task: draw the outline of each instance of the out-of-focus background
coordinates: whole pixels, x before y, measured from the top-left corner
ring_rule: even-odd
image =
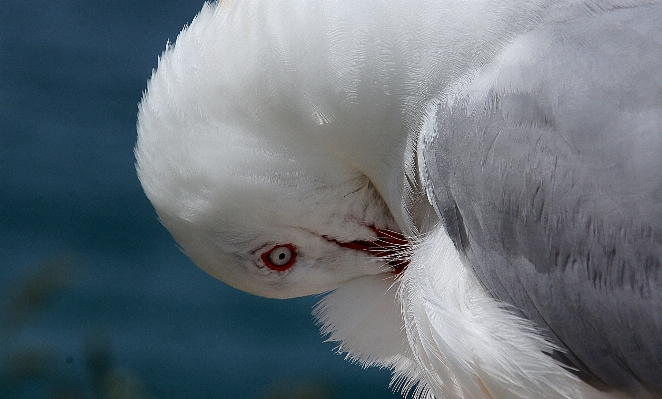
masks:
[[[398,398],[388,390],[389,372],[382,370],[364,370],[333,353],[334,345],[322,341],[309,310],[319,297],[280,301],[252,297],[223,285],[194,266],[180,251],[157,219],[136,178],[133,154],[137,105],[160,53],[202,6],[202,0],[2,0],[0,6],[0,398],[252,398],[267,399]]]

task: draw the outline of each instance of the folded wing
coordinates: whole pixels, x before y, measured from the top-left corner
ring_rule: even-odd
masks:
[[[570,21],[558,20],[515,39],[495,61],[446,92],[440,101],[434,131],[421,138],[419,151],[429,195],[448,232],[484,288],[497,299],[511,305],[562,350],[554,356],[577,370],[580,377],[600,388],[621,390],[635,395],[653,391],[662,396],[662,23],[661,4],[588,13]]]

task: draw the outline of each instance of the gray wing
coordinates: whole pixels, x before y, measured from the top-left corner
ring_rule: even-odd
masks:
[[[564,351],[554,355],[578,370],[578,375],[599,388],[621,390],[637,395],[647,390],[662,395],[662,6],[652,5],[583,15],[576,22],[558,21],[515,39],[494,63],[485,67],[472,80],[448,93],[438,110],[434,133],[422,140],[421,154],[431,200],[457,247],[463,252],[482,284],[495,298],[512,305]]]

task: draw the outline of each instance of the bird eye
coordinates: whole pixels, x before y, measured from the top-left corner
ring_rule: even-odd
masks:
[[[290,244],[286,244],[284,245],[278,245],[267,251],[262,254],[261,257],[265,265],[271,269],[278,271],[284,271],[290,268],[294,263],[296,259],[296,250],[294,246]]]

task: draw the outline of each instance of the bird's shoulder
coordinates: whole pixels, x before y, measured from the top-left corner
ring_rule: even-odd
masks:
[[[483,286],[497,298],[514,306],[566,352],[560,355],[590,381],[633,392],[643,388],[662,393],[662,342],[659,334],[662,327],[662,159],[662,52],[661,5],[651,5],[613,10],[566,21],[558,21],[514,38],[495,60],[449,89],[441,99],[432,128],[422,134],[419,146],[428,194],[459,249],[464,253]]]

